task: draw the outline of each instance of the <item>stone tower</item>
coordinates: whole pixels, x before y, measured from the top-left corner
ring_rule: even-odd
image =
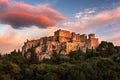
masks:
[[[90,49],[94,48],[92,49],[94,49],[99,45],[98,40],[98,38],[95,38],[95,34],[92,33],[88,35],[89,39],[88,37],[86,44],[87,42],[87,47]]]

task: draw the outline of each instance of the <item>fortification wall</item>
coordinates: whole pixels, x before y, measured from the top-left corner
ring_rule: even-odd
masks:
[[[70,32],[65,30],[60,30],[62,29],[58,30],[55,32],[54,31],[54,36],[66,37],[70,38],[71,36]]]

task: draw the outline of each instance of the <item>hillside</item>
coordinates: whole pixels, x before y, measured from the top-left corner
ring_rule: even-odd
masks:
[[[8,55],[1,56],[0,59],[0,80],[120,80],[120,47],[116,46],[113,46],[113,44],[108,42],[103,41],[99,46],[97,49],[97,51],[91,50],[88,49],[86,53],[83,53],[83,52],[79,50],[77,51],[73,51],[68,55],[62,56],[64,55],[59,55],[55,53],[53,54],[51,59],[45,59],[42,61],[38,61],[36,57],[35,59],[35,55],[29,59],[28,59],[21,55],[21,54],[20,50],[17,51],[15,50]]]

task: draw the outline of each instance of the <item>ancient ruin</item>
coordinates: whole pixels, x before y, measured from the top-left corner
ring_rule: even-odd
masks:
[[[23,47],[22,48],[22,53],[24,56],[26,52],[26,56],[28,59],[31,55],[31,52],[27,51],[32,47],[35,47],[35,52],[39,59],[40,60],[44,59],[45,58],[50,59],[52,54],[53,54],[53,51],[57,53],[58,54],[65,55],[69,54],[70,51],[81,50],[84,52],[86,52],[86,48],[91,49],[93,48],[94,49],[98,46],[99,42],[98,44],[98,38],[95,38],[95,34],[90,34],[89,33],[88,38],[86,34],[77,34],[74,32],[70,33],[72,32],[65,30],[58,29],[60,30],[58,30],[54,32],[54,36],[44,37],[41,38],[37,40],[30,40],[32,41],[27,40],[27,42],[25,42]]]

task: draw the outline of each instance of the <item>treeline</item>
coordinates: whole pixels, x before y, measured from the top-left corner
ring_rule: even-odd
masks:
[[[92,49],[87,49],[85,54],[81,50],[75,51],[70,52],[70,54],[65,56],[54,53],[51,59],[49,60],[45,59],[42,61],[38,61],[38,60],[35,55],[34,50],[34,48],[31,49],[33,57],[29,58],[31,59],[26,59],[19,50],[15,50],[9,54],[3,55],[0,56],[0,80],[120,80],[120,48],[119,46],[115,46],[110,42],[102,41],[99,46],[96,50]]]

